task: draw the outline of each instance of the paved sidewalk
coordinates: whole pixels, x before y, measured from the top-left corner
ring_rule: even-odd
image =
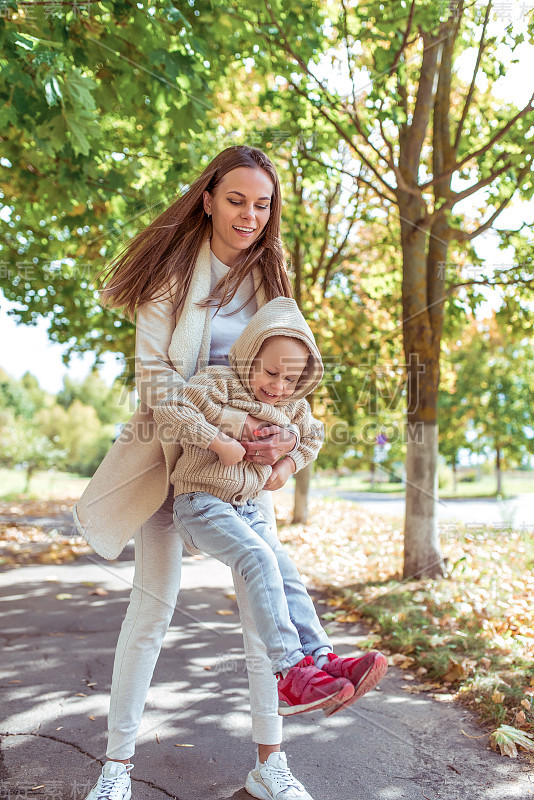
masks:
[[[133,549],[130,544],[116,563],[91,555],[64,566],[31,566],[0,573],[2,665],[0,680],[2,717],[0,724],[0,798],[34,797],[49,800],[82,800],[99,773],[105,749],[105,727],[114,647],[127,603],[133,572]],[[183,584],[173,622],[157,666],[142,725],[133,772],[133,800],[161,800],[166,797],[182,800],[247,800],[243,782],[254,761],[248,714],[248,691],[237,609],[229,594],[232,590],[230,571],[207,557],[184,559]],[[290,766],[316,800],[527,800],[534,797],[534,783],[524,761],[519,764],[488,750],[484,735],[462,708],[402,691],[403,673],[391,668],[378,691],[373,691],[347,711],[325,720],[321,713],[300,716],[284,723],[286,749]],[[364,631],[355,625],[333,627],[331,633],[337,652],[351,654]],[[107,595],[90,594],[98,587],[107,591]]]

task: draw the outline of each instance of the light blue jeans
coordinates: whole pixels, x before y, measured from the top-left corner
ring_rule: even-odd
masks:
[[[251,612],[259,635],[265,646],[275,674],[296,664],[307,655],[316,656],[333,651],[318,618],[313,605],[295,565],[251,499],[239,506],[222,500],[207,492],[196,491],[177,495],[174,501],[173,511],[175,524],[185,542],[207,553],[233,569],[244,578]]]

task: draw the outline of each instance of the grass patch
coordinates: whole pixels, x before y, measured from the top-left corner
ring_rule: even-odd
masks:
[[[370,492],[404,496],[404,484],[384,481],[385,475],[381,475],[379,481],[372,487],[371,482],[357,474],[337,477],[321,475],[320,471],[313,476],[313,488],[322,489],[334,489],[338,491]],[[472,482],[458,482],[456,492],[453,491],[452,480],[448,481],[440,488],[439,493],[441,499],[483,498],[496,498],[496,478],[490,474]],[[521,493],[533,493],[534,476],[530,473],[507,473],[503,479],[503,497],[511,497]]]
[[[18,500],[33,500],[37,499],[48,500],[79,497],[89,481],[89,478],[70,473],[53,470],[36,472],[32,477],[28,494],[23,493],[26,480],[23,470],[1,468],[0,473],[0,499],[6,502]]]
[[[444,579],[401,581],[403,545],[402,521],[372,516],[348,501],[311,498],[310,521],[306,526],[289,524],[293,498],[277,492],[275,502],[281,527],[280,538],[295,556],[303,577],[327,592],[329,610],[324,617],[347,623],[363,620],[371,625],[366,646],[379,648],[388,655],[390,662],[406,670],[406,692],[430,692],[438,699],[458,699],[478,712],[480,718],[493,726],[509,725],[530,734],[534,733],[534,545],[532,531],[485,527],[474,528],[447,524],[442,547],[448,562],[448,576]]]

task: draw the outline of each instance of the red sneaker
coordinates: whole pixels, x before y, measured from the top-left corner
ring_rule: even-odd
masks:
[[[278,714],[286,716],[324,708],[333,704],[337,707],[344,704],[354,693],[354,688],[350,680],[341,676],[337,677],[331,676],[315,666],[312,656],[307,656],[296,665],[290,668],[285,678],[278,674],[278,693],[279,701]]]
[[[327,653],[328,662],[323,665],[322,670],[334,678],[347,678],[354,687],[354,694],[347,701],[331,706],[324,711],[325,716],[329,716],[343,708],[347,707],[360,698],[366,693],[377,685],[387,672],[388,666],[386,657],[378,651],[370,651],[363,656],[358,658],[351,657],[345,658],[338,657],[333,653]]]

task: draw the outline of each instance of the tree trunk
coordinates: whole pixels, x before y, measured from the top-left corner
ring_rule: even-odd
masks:
[[[298,472],[295,476],[295,486],[294,507],[292,524],[299,523],[306,523],[308,518],[308,495],[311,475],[312,473],[312,462]]]
[[[502,480],[501,457],[501,451],[499,446],[497,446],[496,451],[496,466],[497,488],[497,496],[502,496]]]
[[[456,494],[457,492],[457,469],[456,462],[455,460],[452,464],[453,489],[453,493]]]
[[[451,194],[449,167],[456,160],[451,145],[449,119],[450,81],[455,30],[453,21],[448,27],[441,26],[437,35],[422,33],[424,48],[416,102],[411,123],[402,124],[399,131],[399,171],[402,178],[396,191],[400,217],[403,264],[402,304],[403,316],[403,340],[408,381],[407,388],[407,443],[404,577],[439,576],[444,574],[444,562],[439,549],[436,515],[438,446],[437,407],[439,380],[439,363],[445,293],[445,273],[448,242],[451,236],[446,214],[434,213]],[[429,213],[428,201],[420,187],[420,168],[424,145],[431,129],[432,140],[432,171],[434,176],[444,175],[434,186],[433,212]],[[398,81],[407,107],[408,89],[401,74]]]
[[[374,461],[374,459],[371,463],[370,467],[371,485],[371,489],[375,489],[376,471],[376,465]]]
[[[404,577],[432,577],[444,575],[444,565],[439,546],[437,519],[435,507],[438,489],[437,473],[438,431],[437,425],[432,423],[420,423],[417,427],[408,427],[406,468],[407,476],[404,549]]]
[[[442,298],[435,299],[438,278],[435,243],[431,236],[427,247],[427,233],[415,220],[420,209],[412,198],[401,211],[403,235],[403,338],[407,375],[407,431],[406,494],[404,558],[403,578],[442,576],[446,570],[439,546],[436,508],[438,493],[438,442],[437,405],[439,381],[439,361],[441,329]]]
[[[35,466],[31,464],[27,467],[26,472],[26,479],[25,486],[23,492],[25,494],[29,493],[31,479],[35,470]]]

